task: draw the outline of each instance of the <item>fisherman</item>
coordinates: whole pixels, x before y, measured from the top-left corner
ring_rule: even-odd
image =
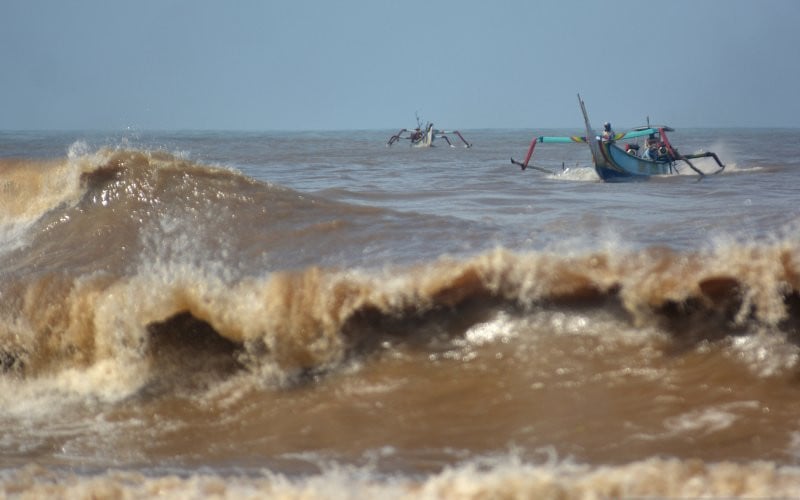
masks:
[[[602,140],[607,142],[609,141],[613,141],[614,139],[614,135],[615,135],[611,126],[610,122],[605,122],[603,126],[602,139]]]
[[[651,133],[648,137],[645,142],[645,146],[644,150],[642,154],[642,158],[643,158],[655,161],[657,157],[657,150],[660,142],[656,139],[655,134]]]

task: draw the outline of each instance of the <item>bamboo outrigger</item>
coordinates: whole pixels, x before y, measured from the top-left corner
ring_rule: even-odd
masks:
[[[595,169],[601,179],[608,182],[645,179],[655,175],[667,175],[677,173],[676,162],[683,161],[702,178],[706,175],[689,160],[698,158],[712,157],[720,167],[714,174],[721,172],[725,167],[714,152],[704,152],[685,155],[680,154],[670,143],[667,133],[675,130],[667,126],[648,126],[636,128],[626,132],[601,136],[595,134],[590,124],[584,103],[578,94],[578,99],[585,122],[586,136],[538,137],[532,141],[524,161],[520,162],[511,158],[511,162],[524,170],[530,168],[553,173],[549,170],[529,163],[537,143],[585,143],[589,145]],[[621,148],[618,141],[646,137],[644,152],[639,153],[640,148],[639,144],[626,144]]]

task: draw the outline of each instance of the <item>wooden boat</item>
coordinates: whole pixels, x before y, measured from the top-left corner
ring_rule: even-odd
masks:
[[[589,145],[595,169],[599,177],[607,182],[647,179],[652,176],[678,174],[676,163],[683,162],[703,178],[706,174],[696,167],[690,160],[705,157],[712,157],[720,167],[714,174],[721,172],[725,167],[714,152],[705,152],[683,155],[670,143],[667,133],[675,130],[667,126],[648,126],[636,128],[623,133],[614,133],[605,129],[603,135],[597,135],[591,127],[584,103],[578,94],[578,99],[585,122],[586,136],[549,137],[541,135],[532,141],[524,161],[520,162],[511,158],[511,162],[524,170],[530,168],[552,173],[551,170],[529,164],[537,143],[585,143]],[[647,138],[643,149],[637,142],[622,144],[620,141],[637,139]]]
[[[409,140],[412,147],[432,147],[437,138],[441,138],[451,147],[455,147],[448,136],[448,134],[454,134],[462,141],[464,148],[469,148],[473,145],[465,139],[458,130],[450,131],[435,129],[433,123],[428,122],[423,128],[418,116],[416,129],[402,129],[397,133],[391,136],[387,142],[387,146],[391,146],[402,139]]]

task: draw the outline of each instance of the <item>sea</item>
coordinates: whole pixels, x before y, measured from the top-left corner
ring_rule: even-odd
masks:
[[[669,139],[684,154],[713,150],[726,166],[722,173],[711,158],[692,160],[705,177],[679,162],[676,174],[631,183],[604,183],[596,176],[585,144],[540,144],[532,163],[549,172],[515,167],[537,135],[577,134],[581,130],[461,130],[473,147],[412,148],[407,140],[387,147],[392,130],[252,132],[222,131],[0,131],[0,498],[183,498],[390,499],[577,498],[800,498],[800,129],[701,129],[674,130]]]

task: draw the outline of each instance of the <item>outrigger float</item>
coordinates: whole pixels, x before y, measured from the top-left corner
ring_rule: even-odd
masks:
[[[451,147],[456,147],[451,141],[447,134],[454,134],[462,141],[464,148],[469,148],[473,145],[465,139],[458,130],[450,131],[435,129],[433,123],[429,122],[423,128],[418,117],[417,115],[417,126],[414,130],[402,129],[397,133],[391,136],[387,142],[387,146],[391,146],[395,143],[401,140],[409,140],[412,147],[430,147],[434,146],[434,142],[437,138],[441,138]]]
[[[511,163],[524,169],[531,168],[553,174],[552,170],[531,164],[530,161],[537,143],[585,143],[589,145],[595,169],[599,177],[604,181],[609,182],[647,179],[651,176],[679,173],[676,164],[680,161],[684,162],[702,178],[707,175],[695,166],[690,160],[698,158],[712,157],[720,167],[713,175],[723,171],[725,167],[714,152],[705,152],[683,155],[670,143],[666,133],[675,130],[669,126],[647,126],[635,128],[623,133],[612,133],[602,136],[596,135],[590,124],[584,102],[578,93],[578,99],[585,122],[586,136],[547,137],[541,136],[534,139],[531,143],[524,161],[520,162],[511,158]],[[641,138],[647,137],[641,155],[639,143],[624,143],[624,148],[619,145],[619,141]]]

